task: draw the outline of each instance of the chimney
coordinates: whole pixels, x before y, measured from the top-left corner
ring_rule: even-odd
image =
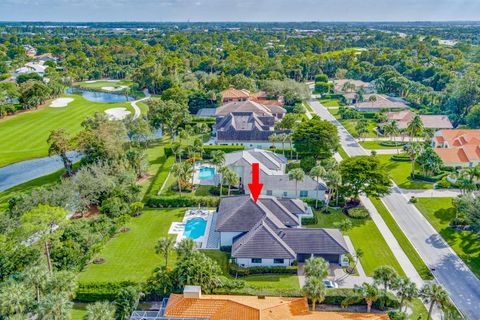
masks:
[[[185,299],[186,298],[199,299],[201,298],[201,287],[199,286],[194,286],[188,285],[184,287],[183,295]]]

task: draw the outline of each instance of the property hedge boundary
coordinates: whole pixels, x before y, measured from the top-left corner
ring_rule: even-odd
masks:
[[[119,291],[124,288],[132,286],[139,286],[139,284],[135,282],[129,281],[123,281],[121,282],[88,282],[84,283],[80,282],[76,291],[75,292],[75,301],[84,302],[109,301],[114,301]]]
[[[145,202],[145,206],[152,208],[164,208],[187,207],[198,206],[213,207],[217,207],[219,203],[220,199],[219,197],[207,196],[181,195],[176,195],[172,196],[152,196],[146,197]]]
[[[281,266],[276,266],[268,267],[264,266],[243,268],[233,263],[229,264],[229,272],[232,276],[241,277],[252,275],[276,274],[297,274],[297,266],[291,266],[287,267]]]

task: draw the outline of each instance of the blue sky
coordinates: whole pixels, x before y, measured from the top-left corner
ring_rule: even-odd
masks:
[[[408,21],[431,20],[435,21],[444,20],[480,20],[480,0],[56,0],[0,0],[0,20],[7,21],[23,20],[30,21],[184,21],[338,21]]]

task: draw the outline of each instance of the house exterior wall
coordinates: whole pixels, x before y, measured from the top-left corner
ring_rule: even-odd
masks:
[[[293,263],[294,259],[283,259],[284,263],[274,263],[274,259],[270,259],[264,258],[261,259],[261,263],[253,263],[251,258],[235,258],[236,262],[239,266],[243,267],[274,266],[289,266]]]
[[[282,186],[266,184],[264,182],[264,186],[262,190],[261,194],[266,195],[272,195],[279,198],[298,198],[303,199],[307,198],[312,199],[325,200],[325,190],[318,190],[318,196],[316,190],[312,189],[298,187],[298,196],[294,190],[290,190],[282,187]],[[301,196],[300,191],[308,193],[306,196]],[[250,193],[247,187],[245,190],[246,195]]]
[[[225,140],[219,140],[217,139],[215,143],[217,145],[242,145],[246,147],[244,148],[251,149],[256,148],[265,149],[269,149],[272,145],[273,144],[267,141],[245,141],[237,140],[233,141]]]
[[[473,162],[444,162],[444,165],[447,167],[464,167],[462,168],[470,167],[474,167],[478,165],[480,165],[480,161],[475,161]]]
[[[233,238],[241,234],[241,232],[220,232],[220,246],[232,246],[233,240]]]

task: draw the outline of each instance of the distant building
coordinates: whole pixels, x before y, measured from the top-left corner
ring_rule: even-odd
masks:
[[[216,123],[214,129],[216,136],[215,144],[234,145],[243,145],[249,148],[268,148],[271,144],[269,140],[270,135],[275,134],[289,133],[291,130],[276,130],[274,127],[276,119],[273,115],[266,115],[264,116],[258,115],[254,112],[232,112],[223,117],[217,117]]]
[[[268,95],[263,91],[252,93],[248,90],[244,89],[239,90],[231,87],[221,92],[222,98],[222,104],[233,102],[238,102],[250,100],[253,101],[268,105],[274,105],[281,106],[284,104],[282,96],[275,100],[268,99]]]
[[[362,102],[357,102],[353,105],[354,109],[360,112],[381,112],[386,110],[391,111],[398,111],[409,108],[408,104],[402,99],[388,96],[381,94],[364,94]]]
[[[307,214],[307,206],[300,201],[292,199],[280,199],[268,196],[260,196],[256,203],[249,196],[221,197],[215,229],[220,235],[220,246],[225,247],[232,247],[231,256],[239,266],[245,267],[262,266],[290,266],[294,261],[303,262],[311,257],[321,257],[332,263],[343,265],[348,264],[348,248],[342,233],[337,229],[301,228],[301,217]]]
[[[462,130],[441,130],[436,132],[432,142],[435,151],[443,161],[445,166],[454,167],[474,167],[480,164],[480,130],[460,129]]]
[[[372,93],[374,90],[374,86],[370,83],[359,80],[347,79],[339,79],[337,80],[333,80],[333,86],[335,93],[350,93],[362,91],[365,93]],[[351,88],[347,88],[350,87],[351,85]]]
[[[246,194],[250,194],[250,190],[247,186],[252,180],[252,170],[251,172],[252,163],[259,163],[259,174],[261,182],[263,185],[262,194],[282,198],[308,198],[321,200],[325,200],[325,194],[327,187],[325,183],[321,178],[318,182],[306,175],[302,181],[297,182],[290,180],[286,171],[287,159],[282,155],[270,151],[258,149],[249,149],[225,154],[225,165],[237,173],[240,179],[241,184],[245,190]]]
[[[446,115],[420,115],[424,128],[439,129],[450,129],[454,127]],[[403,129],[407,128],[409,124],[417,114],[409,110],[404,110],[397,112],[390,112],[386,113],[389,122],[396,121],[398,128]]]
[[[27,62],[23,67],[16,69],[15,74],[14,72],[14,77],[17,77],[18,75],[25,74],[36,73],[43,77],[48,66],[44,66],[43,63],[31,62]]]
[[[244,100],[246,101],[230,102],[219,107],[215,109],[215,116],[219,118],[224,117],[233,112],[252,112],[259,116],[265,117],[266,116],[271,116],[275,118],[275,120],[281,120],[287,112],[283,107],[275,105],[266,105],[250,100]]]

